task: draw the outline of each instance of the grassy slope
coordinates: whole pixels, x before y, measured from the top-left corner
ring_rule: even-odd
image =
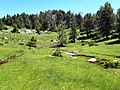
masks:
[[[120,75],[115,72],[119,72],[119,70],[109,69],[104,69],[100,67],[93,64],[88,63],[86,59],[87,58],[81,57],[75,58],[71,58],[63,53],[63,57],[54,57],[50,56],[52,53],[53,49],[51,48],[46,47],[46,44],[50,43],[50,40],[55,38],[56,34],[44,34],[38,37],[37,36],[38,44],[39,44],[43,43],[42,48],[40,44],[39,47],[40,48],[28,50],[28,47],[24,46],[17,45],[16,43],[22,39],[25,39],[25,43],[29,40],[31,36],[22,35],[16,34],[8,34],[3,35],[3,33],[0,33],[1,35],[0,36],[3,37],[3,36],[16,38],[18,40],[12,40],[8,43],[2,46],[0,46],[0,59],[1,59],[10,55],[11,54],[15,54],[16,52],[23,51],[23,55],[22,56],[17,58],[16,60],[6,64],[0,65],[0,90],[63,90],[92,90],[120,90],[120,86],[119,88],[120,82]],[[107,46],[101,43],[97,46],[90,47],[86,46],[79,46],[79,42],[75,43],[77,44],[68,44],[66,48],[62,48],[62,49],[66,49],[68,51],[72,51],[77,50],[81,51],[78,53],[92,54],[89,52],[94,52],[119,55],[120,51],[119,49],[119,45],[117,45]],[[112,58],[110,57],[102,56],[101,58]],[[101,56],[97,55],[95,55],[99,57]]]

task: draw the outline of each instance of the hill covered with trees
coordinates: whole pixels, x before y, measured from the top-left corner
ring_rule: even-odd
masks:
[[[120,10],[119,8],[116,15],[113,11],[112,5],[111,7],[110,3],[106,2],[104,6],[101,6],[99,10],[94,14],[88,13],[83,16],[79,13],[80,14],[75,14],[70,11],[66,12],[62,10],[50,10],[43,12],[38,13],[40,14],[31,14],[29,15],[24,13],[15,15],[12,16],[8,15],[5,17],[1,18],[0,23],[0,28],[2,31],[3,27],[4,29],[3,24],[10,26],[17,26],[17,28],[37,29],[36,30],[39,35],[40,33],[40,31],[47,31],[56,32],[59,25],[63,22],[65,26],[65,28],[69,29],[73,29],[71,31],[72,36],[76,35],[74,33],[78,28],[80,32],[80,34],[84,33],[88,36],[87,37],[91,36],[91,34],[95,33],[97,34],[97,38],[102,37],[106,37],[106,39],[111,35],[115,35],[115,36],[120,38]]]
[[[120,48],[120,8],[115,14],[111,4],[107,2],[102,6],[98,10],[95,14],[90,13],[86,13],[83,17],[80,12],[79,14],[72,13],[71,11],[66,12],[62,10],[50,10],[36,14],[25,14],[27,13],[17,14],[12,16],[8,15],[0,19],[0,79],[0,90],[60,90],[120,90]]]

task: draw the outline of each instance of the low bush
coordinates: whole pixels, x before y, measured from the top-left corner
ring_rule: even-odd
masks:
[[[6,27],[4,27],[4,30],[8,30],[8,28]]]
[[[27,46],[32,47],[37,47],[36,43],[37,41],[33,36],[30,41],[26,43]]]
[[[62,57],[62,53],[60,49],[61,48],[57,48],[52,55],[53,56],[55,56]]]
[[[117,62],[105,62],[104,64],[104,68],[118,68],[119,63]]]

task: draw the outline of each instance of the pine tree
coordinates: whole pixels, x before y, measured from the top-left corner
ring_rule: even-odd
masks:
[[[110,4],[111,3],[106,2],[104,6],[103,5],[97,13],[98,21],[98,26],[100,33],[103,37],[105,36],[106,38],[107,40],[110,33],[110,31],[113,27],[114,18],[113,15],[113,10]]]
[[[116,24],[116,28],[118,34],[119,32],[119,40],[120,38],[120,9],[118,9],[116,17],[116,22],[117,20]]]
[[[71,20],[70,28],[70,32],[69,37],[70,43],[75,43],[75,40],[77,36],[76,37],[77,33],[76,31],[77,27],[77,22],[76,24],[77,21],[75,17],[73,17],[75,16],[71,17],[70,22]]]
[[[0,22],[0,30],[3,30],[4,29],[4,25],[1,19]]]
[[[78,28],[81,29],[82,17],[80,13],[75,15],[76,19],[76,23]]]
[[[83,27],[82,25],[83,30],[87,35],[87,36],[91,35],[91,30],[94,29],[93,23],[92,14],[91,13],[87,13],[84,17],[83,23]]]
[[[65,26],[63,22],[61,22],[61,23],[58,27],[57,31],[58,35],[58,46],[60,47],[65,46],[65,45],[67,42],[66,34],[65,30],[66,30]]]
[[[70,32],[69,40],[71,40],[68,42],[72,43],[75,43],[76,35],[77,35],[76,28],[77,27],[71,27]]]
[[[14,24],[13,29],[11,32],[14,33],[19,33],[18,28],[16,24]]]

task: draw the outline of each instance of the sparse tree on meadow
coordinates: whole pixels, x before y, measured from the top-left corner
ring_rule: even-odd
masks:
[[[58,36],[58,46],[62,47],[63,45],[64,47],[67,42],[66,31],[65,32],[66,29],[64,23],[63,22],[58,26],[57,30]]]

